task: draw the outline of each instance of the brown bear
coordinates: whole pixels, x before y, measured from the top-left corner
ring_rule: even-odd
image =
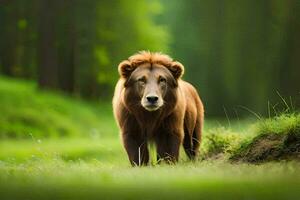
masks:
[[[147,165],[149,161],[149,154],[147,146],[148,142],[154,142],[157,152],[157,157],[158,161],[164,160],[169,163],[173,163],[178,161],[180,146],[182,144],[188,157],[193,160],[198,155],[204,116],[204,108],[196,89],[190,84],[181,79],[184,72],[184,68],[182,64],[175,61],[167,55],[145,51],[141,51],[128,59],[120,63],[118,67],[120,78],[116,86],[113,101],[113,107],[114,115],[120,129],[123,142],[130,161],[132,165]]]

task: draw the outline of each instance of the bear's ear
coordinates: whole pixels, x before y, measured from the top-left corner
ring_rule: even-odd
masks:
[[[181,78],[184,73],[184,67],[180,62],[174,61],[167,67],[170,70],[175,79],[177,79]]]
[[[135,67],[127,60],[125,60],[121,62],[118,67],[118,71],[121,77],[122,77],[126,79],[128,78],[135,69],[137,67]]]

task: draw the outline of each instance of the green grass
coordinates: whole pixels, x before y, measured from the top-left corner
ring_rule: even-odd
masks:
[[[295,161],[285,161],[269,162],[257,165],[246,162],[232,162],[231,158],[235,155],[247,155],[243,152],[250,152],[249,148],[255,146],[258,139],[275,134],[281,136],[289,141],[289,136],[292,132],[297,137],[299,133],[300,114],[287,114],[268,119],[263,119],[256,122],[249,120],[232,121],[224,120],[206,120],[201,149],[201,158],[194,162],[189,162],[182,150],[179,163],[175,165],[153,165],[145,167],[131,167],[120,141],[117,129],[111,111],[111,106],[109,102],[89,103],[56,93],[38,91],[34,83],[0,77],[0,104],[1,108],[0,123],[0,185],[0,199],[119,199],[298,199],[300,194],[300,163]],[[293,144],[296,149],[299,143]]]
[[[103,135],[109,135],[116,134],[117,130],[112,116],[110,103],[101,102],[92,104],[79,100],[74,100],[73,98],[55,93],[47,92],[43,92],[37,89],[36,84],[32,82],[0,77],[0,105],[1,109],[0,122],[0,138],[28,138],[35,137],[39,138],[48,137],[88,136],[92,136],[97,137]],[[110,127],[106,125],[110,123]]]
[[[136,168],[116,165],[110,166],[97,161],[91,162],[66,162],[55,158],[54,160],[32,161],[17,165],[8,163],[0,163],[0,189],[1,199],[117,199],[225,199],[297,199],[300,194],[299,186],[300,184],[299,163],[270,163],[258,166],[245,164],[235,165],[219,162],[207,162],[183,164],[172,166],[164,166]]]
[[[35,141],[31,140],[6,140],[0,141],[0,160],[7,162],[19,163],[23,162],[50,159],[54,158],[63,160],[68,161],[72,161],[85,160],[83,161],[97,160],[100,162],[104,162],[112,164],[121,164],[119,163],[127,164],[127,159],[125,153],[122,148],[120,141],[117,137],[107,137],[99,139],[83,138],[73,138],[51,139],[39,140]]]
[[[258,123],[256,128],[257,128],[256,132],[262,134],[268,134],[272,133],[277,134],[286,134],[290,132],[298,132],[300,135],[300,114],[293,113],[291,114],[284,114],[277,116],[273,118],[269,118],[261,121]]]

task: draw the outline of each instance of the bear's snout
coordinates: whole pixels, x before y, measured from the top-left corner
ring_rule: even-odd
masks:
[[[148,95],[146,98],[149,103],[153,104],[157,103],[157,102],[159,98],[157,95]]]
[[[141,103],[144,108],[148,111],[155,111],[159,109],[159,108],[163,106],[163,100],[156,94],[147,94],[149,95],[145,95],[142,99]]]

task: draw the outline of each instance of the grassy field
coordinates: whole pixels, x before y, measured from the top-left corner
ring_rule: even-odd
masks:
[[[298,199],[300,194],[299,188],[300,182],[299,167],[299,163],[270,163],[262,165],[251,165],[243,164],[235,165],[227,163],[215,161],[207,161],[196,163],[181,163],[175,166],[158,166],[152,167],[134,168],[124,165],[105,163],[96,160],[88,162],[84,161],[66,162],[59,159],[53,159],[49,160],[42,160],[30,161],[20,164],[1,163],[0,171],[1,199],[108,199],[112,198],[121,199],[164,199],[168,198],[181,199]]]
[[[110,102],[88,103],[58,94],[38,91],[33,83],[25,81],[18,81],[0,77],[0,104],[1,108],[0,123],[0,199],[141,199],[292,199],[298,199],[300,195],[300,167],[299,156],[300,114],[285,114],[271,119],[234,121],[210,120],[206,121],[200,159],[195,162],[189,162],[182,152],[180,162],[176,165],[153,165],[146,167],[131,167],[121,145],[117,129],[112,116]],[[292,159],[285,155],[293,155]]]
[[[38,138],[71,137],[87,137],[91,136],[98,137],[105,135],[115,135],[117,130],[111,113],[111,104],[108,102],[103,102],[87,103],[79,99],[75,100],[71,97],[49,92],[43,92],[37,89],[35,83],[31,82],[0,77],[0,103],[1,109],[0,122],[0,138],[19,138],[17,139],[37,137]]]

